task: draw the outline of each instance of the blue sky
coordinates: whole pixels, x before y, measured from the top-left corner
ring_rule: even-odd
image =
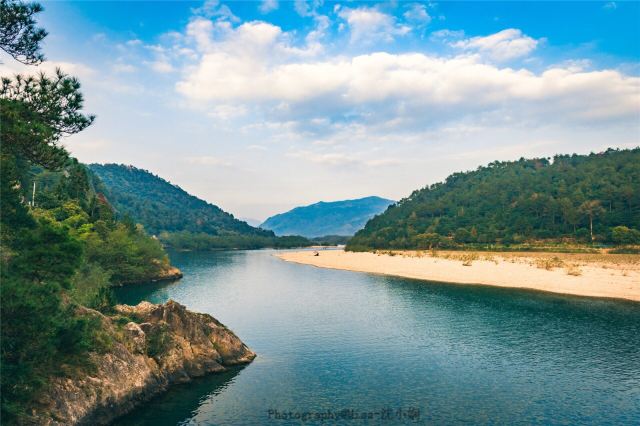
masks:
[[[262,219],[301,204],[373,195],[399,199],[456,171],[471,169],[491,161],[569,152],[587,153],[610,147],[640,146],[640,2],[379,2],[267,1],[259,2],[46,2],[39,21],[50,33],[44,48],[48,61],[39,68],[49,72],[57,66],[82,80],[87,110],[98,117],[91,128],[64,141],[67,148],[82,161],[126,163],[145,168],[241,217]],[[34,72],[3,59],[3,72]]]

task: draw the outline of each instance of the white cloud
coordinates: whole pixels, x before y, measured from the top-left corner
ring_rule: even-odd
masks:
[[[259,11],[264,14],[270,13],[270,12],[278,9],[279,5],[279,4],[278,0],[262,0],[262,1],[259,7]]]
[[[130,64],[122,63],[114,63],[111,68],[113,72],[118,73],[131,73],[137,71],[137,67],[134,66]]]
[[[233,14],[231,10],[227,5],[221,4],[219,0],[206,0],[201,7],[192,9],[192,13],[198,16],[202,16],[206,18],[215,18],[219,20],[226,20],[234,22],[238,22],[241,20]]]
[[[479,52],[481,54],[486,54],[491,58],[498,61],[506,61],[526,56],[534,50],[538,45],[540,41],[525,35],[518,29],[506,29],[497,33],[482,37],[474,37],[458,41],[452,44],[452,46],[460,49]]]
[[[323,4],[323,0],[294,0],[294,8],[299,15],[305,17],[312,16],[316,15],[316,9]]]
[[[106,139],[92,137],[88,136],[81,139],[77,137],[70,139],[65,139],[64,142],[65,149],[66,149],[75,156],[81,156],[86,159],[92,159],[89,161],[104,161],[104,159],[100,156],[105,154],[103,153],[116,145],[114,142]]]
[[[502,120],[505,109],[527,120],[544,119],[589,121],[637,117],[640,104],[640,78],[625,75],[615,70],[585,71],[574,64],[559,65],[542,72],[535,72],[484,63],[477,55],[443,57],[421,53],[394,54],[381,52],[352,56],[340,56],[329,59],[317,57],[317,50],[294,46],[289,36],[276,26],[262,22],[250,22],[233,29],[228,28],[222,37],[216,39],[204,34],[205,41],[195,41],[204,48],[197,64],[186,69],[175,88],[188,99],[202,103],[255,105],[276,120],[297,122],[301,120],[331,117],[366,123],[384,122],[391,126],[426,125],[475,114]],[[305,125],[322,130],[322,126],[309,120]]]
[[[401,165],[405,164],[407,161],[391,158],[384,158],[386,159],[381,159],[369,160],[365,162],[367,166],[374,167],[400,166]]]
[[[430,37],[435,40],[438,40],[450,44],[463,38],[465,34],[463,30],[454,30],[445,29],[432,32]]]
[[[151,68],[155,71],[159,73],[170,73],[176,70],[174,68],[168,61],[164,60],[156,60],[158,61],[154,61],[149,64]]]
[[[184,157],[184,161],[190,164],[209,166],[218,166],[229,167],[233,164],[229,161],[218,157],[212,156],[193,156],[189,157]]]
[[[410,32],[411,28],[405,25],[398,24],[395,17],[384,13],[375,8],[363,7],[353,9],[349,8],[338,8],[338,16],[347,22],[350,30],[351,40],[352,43],[372,44],[378,41],[390,42],[397,36],[401,36]]]
[[[223,104],[221,105],[217,105],[207,114],[210,116],[217,119],[222,120],[227,120],[231,119],[245,115],[247,112],[247,108],[241,105],[235,105]]]
[[[430,23],[432,19],[427,10],[427,6],[424,4],[415,3],[408,6],[408,10],[404,12],[403,17],[408,21],[416,24],[422,26],[426,25]]]
[[[47,61],[43,62],[37,66],[30,66],[22,64],[16,61],[10,60],[12,61],[0,61],[0,74],[4,76],[8,76],[16,74],[31,75],[36,75],[42,72],[49,76],[54,75],[58,68],[68,75],[82,79],[89,79],[97,74],[96,70],[84,64],[62,61]]]
[[[393,158],[386,158],[382,159],[378,158],[366,158],[373,153],[359,152],[326,152],[306,150],[295,150],[287,153],[287,157],[299,159],[324,166],[338,167],[347,166],[368,167],[375,168],[399,166],[406,162]]]
[[[301,150],[288,153],[288,157],[301,159],[322,165],[337,166],[344,166],[356,163],[358,161],[353,157],[355,156],[344,153],[318,153],[306,150]]]
[[[305,38],[307,45],[307,50],[317,53],[324,51],[324,47],[322,41],[326,36],[331,23],[330,19],[324,15],[316,15],[314,18],[316,25],[314,29],[309,32]]]
[[[604,9],[609,10],[613,10],[617,9],[617,3],[613,1],[612,1],[605,3],[603,6]]]

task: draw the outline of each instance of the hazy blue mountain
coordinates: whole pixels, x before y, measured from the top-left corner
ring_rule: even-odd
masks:
[[[287,212],[270,217],[262,224],[261,228],[272,230],[278,235],[301,235],[309,238],[330,235],[337,235],[350,236],[362,228],[370,218],[385,211],[385,209],[395,201],[373,196],[365,198],[331,202],[320,202],[307,206],[297,207]]]

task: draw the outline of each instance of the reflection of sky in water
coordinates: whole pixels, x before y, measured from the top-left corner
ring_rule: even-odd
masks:
[[[259,424],[268,422],[267,410],[317,411],[350,409],[375,412],[385,408],[420,408],[421,419],[438,423],[601,423],[638,423],[640,419],[640,311],[638,304],[570,297],[497,288],[432,283],[312,267],[283,262],[264,251],[172,254],[172,260],[186,275],[180,282],[125,287],[118,292],[122,301],[132,303],[144,298],[156,303],[172,298],[194,310],[210,313],[234,330],[259,356],[244,369],[219,376],[211,376],[174,388],[118,423],[129,425],[141,424],[168,425],[183,421],[192,424]]]

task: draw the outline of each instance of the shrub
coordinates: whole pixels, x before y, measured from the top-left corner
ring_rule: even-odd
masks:
[[[103,269],[97,264],[84,262],[71,279],[71,285],[69,294],[73,301],[81,305],[100,310],[106,309],[114,304],[114,297],[110,285],[110,279],[111,275]]]
[[[614,243],[621,245],[629,244],[631,245],[636,244],[640,244],[640,231],[635,229],[631,229],[625,226],[618,226],[611,229],[611,237]]]

